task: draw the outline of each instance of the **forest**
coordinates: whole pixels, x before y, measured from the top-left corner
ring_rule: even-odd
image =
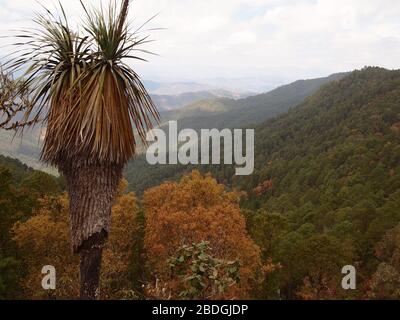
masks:
[[[256,133],[255,158],[255,173],[248,177],[236,177],[232,166],[149,166],[140,157],[130,164],[119,186],[116,200],[112,208],[112,226],[102,259],[101,294],[104,299],[400,299],[400,104],[400,72],[368,67],[327,83],[297,106],[263,123],[252,126]],[[69,204],[64,178],[34,170],[16,160],[0,156],[0,299],[76,299],[79,294],[79,264],[71,249],[68,208]],[[46,264],[55,265],[57,272],[57,290],[45,292],[41,287],[41,267]],[[353,265],[357,271],[357,290],[344,290],[341,285],[342,266]]]

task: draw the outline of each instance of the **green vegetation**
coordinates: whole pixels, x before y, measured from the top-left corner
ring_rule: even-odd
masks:
[[[268,93],[237,100],[227,99],[204,100],[193,104],[181,109],[162,113],[162,122],[165,123],[170,120],[178,120],[178,129],[191,128],[195,129],[230,128],[252,127],[256,124],[278,115],[285,113],[291,108],[302,102],[305,98],[316,92],[320,87],[327,83],[338,80],[345,76],[344,72],[324,78],[308,80],[300,80],[293,83],[276,89]],[[125,176],[129,182],[131,190],[139,193],[166,180],[176,180],[184,174],[194,169],[194,166],[165,165],[149,166],[144,156],[138,156],[135,160],[130,162],[125,171]]]
[[[256,170],[252,176],[245,178],[233,177],[232,170],[221,170],[216,174],[219,179],[231,182],[233,186],[248,191],[249,197],[241,206],[247,209],[248,229],[256,241],[264,250],[264,256],[282,264],[282,271],[279,276],[279,289],[288,298],[295,298],[295,292],[303,290],[307,281],[312,282],[325,277],[328,288],[330,282],[338,284],[330,290],[337,291],[340,283],[329,277],[333,271],[348,263],[358,266],[360,286],[368,286],[368,280],[376,269],[379,262],[375,252],[376,245],[388,231],[400,223],[400,72],[374,68],[367,68],[355,72],[339,82],[329,84],[296,108],[284,115],[256,127],[255,164]],[[272,187],[260,193],[257,189],[265,181],[272,181]],[[330,293],[321,289],[315,297],[328,297]]]
[[[11,228],[18,221],[24,221],[30,217],[39,204],[39,199],[46,194],[54,194],[59,193],[62,189],[62,182],[58,179],[45,173],[31,169],[17,160],[2,156],[0,156],[0,299],[10,299],[18,297],[20,291],[19,284],[19,279],[23,274],[19,258],[19,254],[15,247],[15,243],[12,241]]]
[[[191,245],[183,245],[178,251],[176,256],[169,260],[172,275],[177,274],[183,283],[185,289],[180,292],[179,297],[186,299],[209,299],[227,291],[229,287],[240,281],[240,274],[239,276],[240,264],[238,261],[226,261],[215,258],[209,254],[209,243],[204,241],[199,243]]]

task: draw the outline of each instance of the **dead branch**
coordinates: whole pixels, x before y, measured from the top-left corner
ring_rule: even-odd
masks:
[[[0,71],[0,129],[11,130],[17,130],[35,124],[38,120],[20,120],[25,118],[24,114],[33,107],[29,95],[29,91],[22,82],[14,80],[13,77],[6,73]],[[20,117],[16,117],[17,115],[21,115]]]

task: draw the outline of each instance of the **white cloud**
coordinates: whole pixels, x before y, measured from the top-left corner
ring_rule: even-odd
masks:
[[[256,46],[257,37],[253,32],[248,30],[243,30],[245,31],[240,31],[232,34],[228,39],[228,45],[236,46],[245,45],[255,44]]]
[[[161,57],[149,57],[150,63],[139,63],[135,66],[145,78],[200,80],[204,78],[225,77],[232,78],[266,76],[291,79],[313,77],[340,71],[350,70],[368,65],[379,65],[390,68],[398,68],[400,64],[400,1],[396,0],[216,0],[133,0],[131,15],[137,25],[159,11],[159,16],[147,27],[163,27],[167,30],[151,32],[156,41],[148,46],[150,50],[158,53]],[[27,24],[34,8],[39,8],[33,0],[0,0],[0,27],[2,33],[8,29]],[[68,10],[75,18],[79,18],[79,0],[62,0]],[[47,7],[54,1],[41,0]]]

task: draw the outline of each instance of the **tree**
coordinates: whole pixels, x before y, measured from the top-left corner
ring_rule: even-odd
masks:
[[[367,296],[373,299],[400,299],[400,224],[398,226],[388,231],[381,241],[376,245],[375,254],[381,262],[372,277],[369,284],[370,288]]]
[[[13,298],[14,299],[16,298],[15,293],[15,288],[18,288],[18,283],[19,277],[18,271],[17,271],[20,265],[19,261],[12,257],[4,257],[0,250],[0,300]]]
[[[246,230],[245,220],[240,211],[239,205],[240,193],[226,191],[224,185],[220,184],[209,175],[203,176],[197,171],[193,172],[182,178],[178,183],[168,182],[147,191],[144,195],[143,201],[146,213],[146,229],[144,245],[147,253],[148,266],[153,271],[156,279],[168,288],[173,287],[172,282],[176,281],[176,277],[171,279],[169,272],[169,261],[183,245],[189,246],[204,241],[209,243],[210,249],[208,254],[217,259],[240,262],[240,283],[231,288],[224,298],[244,298],[249,296],[259,280],[261,266],[260,249],[251,239]],[[181,291],[171,293],[178,295]]]
[[[370,281],[370,289],[368,292],[368,297],[372,299],[381,299],[379,300],[387,299],[396,300],[400,299],[400,272],[390,265],[383,262],[378,267],[376,271],[373,275]]]
[[[24,181],[32,176],[36,176],[38,172],[24,167],[20,162],[6,158],[0,156],[0,299],[11,299],[18,298],[21,290],[19,283],[24,271],[21,265],[21,256],[17,249],[15,244],[12,239],[11,228],[18,221],[25,221],[32,216],[32,212],[38,204],[39,189],[34,186],[28,190],[25,185],[21,187],[21,181]],[[56,183],[57,179],[46,175],[46,179],[41,179],[40,190],[42,191],[51,190],[52,193],[57,192]]]
[[[86,17],[82,34],[71,29],[65,12],[61,5],[61,13],[58,17],[47,10],[47,14],[39,14],[35,20],[38,25],[38,31],[27,30],[19,36],[23,43],[17,52],[17,56],[10,59],[6,65],[8,72],[25,71],[20,93],[28,89],[28,95],[32,100],[24,116],[24,121],[30,124],[44,121],[47,128],[41,157],[44,162],[56,166],[65,177],[70,203],[71,240],[73,251],[80,254],[80,265],[81,283],[80,296],[84,299],[94,299],[99,297],[99,279],[103,247],[108,236],[111,220],[111,208],[114,201],[125,164],[136,152],[137,139],[133,127],[143,142],[147,131],[152,127],[152,118],[158,121],[159,115],[151,99],[138,76],[124,61],[129,58],[140,59],[133,52],[149,40],[129,31],[127,19],[130,0],[124,0],[119,11],[115,1],[111,3],[107,10],[86,8],[81,1]],[[20,56],[21,49],[25,53]]]
[[[353,262],[354,255],[351,243],[347,242],[342,243],[332,236],[324,234],[316,235],[310,230],[305,230],[310,226],[303,226],[296,232],[292,232],[281,238],[277,248],[276,260],[282,264],[282,269],[280,275],[282,293],[289,299],[297,298],[306,299],[326,299],[339,298],[346,296],[346,292],[341,288],[341,282],[342,276],[341,271],[342,267]]]
[[[71,240],[69,236],[69,216],[68,212],[69,202],[66,194],[59,196],[49,196],[41,200],[41,206],[29,220],[16,223],[13,229],[14,239],[19,249],[27,274],[22,281],[24,292],[24,298],[35,299],[73,299],[79,294],[77,257],[70,252]],[[133,193],[122,194],[122,187],[112,210],[113,227],[111,230],[108,241],[104,248],[102,275],[102,288],[101,297],[105,299],[116,299],[137,297],[136,293],[132,291],[132,283],[129,273],[132,262],[132,247],[134,243],[134,236],[137,232],[137,225],[136,221],[138,210],[136,198]],[[56,268],[57,276],[57,286],[55,291],[44,291],[41,287],[41,268],[45,265],[51,265]]]
[[[171,271],[171,277],[178,275],[180,279],[177,283],[177,287],[175,290],[179,292],[179,297],[186,299],[206,300],[212,298],[222,297],[230,288],[240,281],[239,273],[240,265],[239,261],[227,261],[215,258],[209,254],[210,248],[208,242],[203,241],[189,246],[185,245],[180,248],[175,256],[169,260]]]
[[[28,125],[32,125],[36,121],[21,121],[15,120],[15,117],[21,114],[31,107],[31,100],[29,96],[29,91],[25,85],[21,81],[17,81],[13,79],[12,75],[9,74],[0,69],[0,128],[8,130],[14,130],[22,127]]]

